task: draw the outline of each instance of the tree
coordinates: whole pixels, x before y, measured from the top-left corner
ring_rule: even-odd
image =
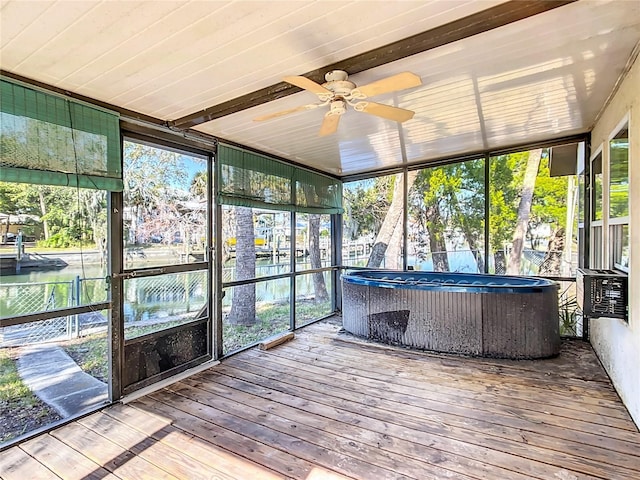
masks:
[[[513,229],[516,219],[515,203],[519,194],[518,186],[521,182],[522,168],[528,156],[527,152],[491,157],[489,165],[489,202],[490,206],[489,217],[489,238],[494,257],[494,270],[496,274],[505,274],[507,267],[507,262],[503,247],[508,241],[512,240]]]
[[[207,172],[204,170],[196,172],[192,180],[189,189],[190,193],[196,197],[202,199],[206,198],[207,190]]]
[[[321,261],[320,240],[320,224],[321,216],[318,214],[309,214],[309,256],[312,269],[318,269],[322,267]],[[315,299],[316,304],[328,301],[329,297],[326,286],[323,272],[316,272],[312,274],[314,287]]]
[[[253,209],[245,207],[236,207],[236,280],[249,280],[256,277],[256,264],[255,235],[253,225]],[[252,325],[256,323],[256,287],[254,283],[239,285],[233,288],[233,297],[231,305],[231,310],[227,319],[232,325]]]
[[[377,234],[384,220],[390,205],[396,180],[395,176],[385,176],[356,182],[346,185],[343,193],[345,210],[343,217],[344,227],[343,235],[345,239],[354,239]]]
[[[429,242],[429,250],[432,255],[433,267],[434,271],[449,271],[449,266],[445,236],[446,224],[450,213],[448,209],[452,186],[449,181],[452,178],[447,176],[447,172],[443,167],[424,169],[420,171],[411,194],[414,215],[423,231],[425,232]]]
[[[322,268],[320,244],[320,228],[321,218],[320,214],[308,214],[308,225],[309,241],[308,245],[309,257],[312,269],[317,269]],[[326,286],[323,272],[315,272],[312,274],[314,289],[314,298],[316,303],[322,303],[328,301],[329,297]],[[303,184],[303,189],[307,205],[312,205],[316,203],[316,193],[314,187],[308,184]]]
[[[549,158],[543,150],[536,184],[529,224],[529,234],[531,243],[535,247],[541,243],[548,242],[545,256],[542,262],[538,273],[542,275],[562,275],[562,270],[566,265],[562,261],[565,248],[569,253],[567,257],[570,261],[573,232],[573,224],[575,211],[572,206],[575,194],[574,179],[568,176],[556,177],[550,177]],[[550,237],[537,238],[535,232],[545,225],[551,233]]]
[[[236,281],[247,280],[255,278],[256,270],[255,238],[253,220],[253,209],[246,207],[235,207],[236,229]],[[234,287],[233,291],[232,306],[228,318],[229,324],[250,326],[256,323],[256,299],[255,284],[246,284]]]
[[[523,255],[525,243],[533,248],[547,244],[549,228],[553,232],[566,227],[568,177],[550,177],[547,151],[525,152],[494,156],[489,161],[489,188],[485,192],[485,159],[480,159],[423,169],[418,174],[408,195],[409,219],[409,243],[416,246],[419,255],[429,251],[433,258],[434,270],[451,270],[450,246],[466,245],[474,257],[477,271],[485,271],[484,244],[484,233],[486,218],[485,206],[486,196],[489,196],[489,243],[494,252],[495,273],[505,273],[507,269],[506,247],[519,239],[515,254]],[[369,260],[369,266],[385,265],[390,268],[398,268],[391,257],[400,257],[403,226],[401,209],[395,207],[402,203],[401,175],[357,182],[345,188],[345,238],[361,237],[372,232],[377,234],[374,250]],[[525,180],[528,164],[531,170]],[[535,172],[536,157],[539,166]],[[525,212],[529,212],[525,224]]]
[[[454,169],[448,175],[461,179],[451,198],[451,224],[459,230],[467,244],[476,262],[477,271],[481,273],[485,271],[484,250],[484,227],[486,219],[485,208],[485,160],[473,160],[445,167]]]
[[[517,214],[516,226],[514,231],[511,251],[507,268],[507,274],[512,274],[516,275],[520,273],[521,260],[524,247],[524,240],[528,227],[537,175],[540,164],[542,150],[538,149],[529,152],[528,159],[522,186]]]
[[[125,158],[123,178],[125,184],[124,193],[124,202],[128,212],[128,240],[133,243],[143,243],[153,237],[162,237],[165,242],[170,242],[179,230],[181,219],[179,203],[188,196],[189,188],[187,173],[182,156],[177,153],[136,143],[125,142]]]
[[[559,275],[561,272],[561,263],[565,239],[565,229],[561,227],[554,232],[548,246],[548,248],[540,267],[539,274],[542,275]]]
[[[41,246],[60,247],[79,246],[92,242],[99,246],[101,239],[106,238],[107,219],[106,204],[106,191],[68,187],[20,183],[10,184],[0,182],[0,212],[12,214],[25,214],[39,217],[43,228],[44,239],[38,238]],[[29,235],[34,235],[36,230],[34,222],[33,231]]]
[[[374,243],[367,265],[370,268],[380,268],[385,257],[386,252],[398,223],[402,218],[402,214],[404,207],[404,185],[403,178],[404,174],[398,174],[395,178],[392,197],[390,204]],[[407,174],[407,188],[410,189],[414,182],[417,176],[417,171],[412,171]]]
[[[10,225],[10,216],[20,213],[20,207],[16,201],[17,193],[17,185],[15,184],[4,182],[0,182],[0,212],[8,215],[4,229],[4,235],[8,234]]]
[[[393,233],[390,239],[389,244],[385,253],[385,267],[391,269],[401,269],[402,267],[398,260],[400,259],[402,251],[403,231],[403,218],[400,217],[393,231]]]
[[[410,217],[414,224],[417,247],[420,251],[428,243],[428,250],[432,254],[434,271],[450,271],[447,241],[459,244],[467,243],[476,261],[476,268],[480,271],[484,269],[479,245],[483,230],[484,208],[484,196],[477,193],[484,191],[484,167],[482,161],[471,161],[449,165],[429,168],[421,170],[410,194]]]
[[[253,209],[246,207],[232,207],[234,224],[232,229],[235,240],[235,280],[247,280],[255,278],[256,270],[255,232],[253,220]],[[229,324],[250,326],[256,323],[256,297],[255,284],[245,284],[233,288],[232,305],[228,318]]]

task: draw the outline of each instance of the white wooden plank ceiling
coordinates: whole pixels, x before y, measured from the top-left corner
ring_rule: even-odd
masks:
[[[30,1],[2,0],[0,14],[0,67],[6,71],[164,120],[172,120],[274,84],[285,75],[298,75],[447,23],[501,3],[497,1],[286,1]],[[416,111],[415,118],[401,125],[350,110],[343,116],[337,134],[327,137],[316,136],[325,111],[318,109],[259,123],[251,121],[256,116],[314,102],[315,97],[306,91],[202,124],[196,129],[343,176],[418,161],[585,132],[590,128],[640,38],[640,1],[597,1],[585,0],[352,76],[359,86],[406,70],[421,75],[423,86],[377,97],[372,100]]]

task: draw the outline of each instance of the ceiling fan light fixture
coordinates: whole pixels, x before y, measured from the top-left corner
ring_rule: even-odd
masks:
[[[343,99],[339,99],[331,102],[330,111],[329,113],[332,115],[343,115],[346,111],[346,103]]]

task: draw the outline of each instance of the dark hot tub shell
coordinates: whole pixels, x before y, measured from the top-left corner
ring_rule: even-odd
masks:
[[[552,357],[558,354],[560,345],[558,307],[558,285],[554,282],[537,278],[474,274],[411,272],[356,271],[342,275],[343,299],[343,326],[350,333],[379,342],[406,346],[433,351],[491,357],[519,359]]]

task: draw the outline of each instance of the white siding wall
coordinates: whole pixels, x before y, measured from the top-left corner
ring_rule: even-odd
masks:
[[[592,152],[603,144],[603,182],[606,198],[609,179],[609,157],[607,143],[610,135],[625,115],[629,115],[630,149],[630,228],[631,241],[629,291],[630,297],[630,315],[629,324],[617,319],[591,319],[590,324],[591,342],[594,348],[636,424],[640,426],[640,59],[637,58],[618,91],[595,126],[592,132]],[[605,218],[603,259],[608,267],[608,230]],[[605,197],[603,208],[604,212],[608,212],[608,202]]]

